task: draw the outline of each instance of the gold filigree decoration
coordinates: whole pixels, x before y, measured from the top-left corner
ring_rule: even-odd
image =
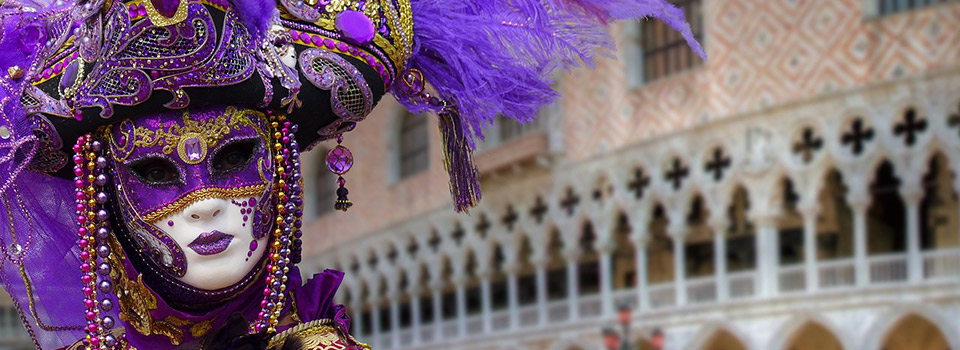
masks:
[[[200,338],[206,335],[212,328],[212,320],[206,320],[193,325],[190,329],[191,335],[195,338]]]
[[[156,223],[168,216],[182,211],[194,203],[211,198],[228,199],[232,199],[265,194],[267,184],[257,184],[248,186],[231,188],[206,188],[191,192],[185,195],[173,202],[143,216],[143,220],[150,223]]]
[[[299,339],[303,345],[302,349],[309,350],[345,350],[350,348],[350,344],[356,343],[363,348],[369,350],[370,346],[366,344],[356,342],[353,338],[348,335],[343,334],[340,329],[336,327],[334,321],[330,319],[322,319],[305,323],[298,325],[272,337],[268,343],[267,349],[276,350],[282,349],[287,339],[291,337]]]
[[[127,259],[119,243],[115,237],[111,236],[107,241],[112,253],[105,259],[111,267],[110,276],[114,284],[114,293],[117,297],[119,309],[119,318],[126,322],[138,332],[147,336],[156,334],[168,337],[172,345],[181,345],[183,337],[183,332],[170,322],[172,317],[168,317],[167,320],[154,320],[150,314],[150,310],[155,310],[158,306],[156,298],[142,282],[142,275],[138,275],[136,281],[131,280],[127,275],[122,261]],[[189,322],[173,318],[173,321],[179,324]]]
[[[250,109],[239,109],[229,105],[222,115],[202,121],[194,120],[188,112],[184,111],[182,118],[182,123],[168,123],[156,129],[139,126],[133,128],[133,136],[125,132],[121,132],[128,140],[122,145],[116,142],[113,138],[109,128],[105,131],[110,139],[111,145],[123,154],[130,154],[132,150],[125,147],[152,147],[163,144],[162,152],[167,155],[172,154],[174,150],[178,149],[184,140],[195,137],[206,144],[207,149],[215,147],[220,140],[232,130],[236,130],[243,126],[249,126],[255,128],[258,134],[266,140],[267,136],[259,125],[251,120],[254,118],[264,119],[265,115],[261,112]],[[185,154],[181,154],[182,160],[187,161]],[[132,137],[132,142],[128,139]]]
[[[379,12],[383,13],[387,19],[387,24],[390,31],[390,37],[384,37],[378,31],[374,38],[374,45],[383,51],[400,71],[404,69],[407,59],[412,56],[414,32],[414,25],[410,0],[398,0],[396,7],[392,0],[369,0],[361,11],[374,23],[380,23]],[[326,5],[322,14],[313,24],[321,28],[333,31],[337,30],[335,23],[336,16],[344,10],[358,10],[359,2],[354,0],[331,0],[330,4]],[[280,14],[281,18],[297,21],[298,19],[281,7]]]

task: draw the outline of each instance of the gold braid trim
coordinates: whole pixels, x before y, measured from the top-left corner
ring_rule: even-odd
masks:
[[[287,330],[272,337],[268,343],[267,349],[272,350],[278,350],[282,349],[287,339],[292,336],[302,341],[303,350],[348,350],[350,344],[356,344],[366,350],[372,349],[368,344],[358,342],[352,336],[345,334],[336,325],[332,319],[321,319],[298,325]]]
[[[171,203],[155,211],[146,214],[142,217],[146,222],[155,223],[164,218],[175,213],[181,212],[194,203],[211,198],[230,199],[259,195],[263,195],[266,190],[266,184],[257,184],[248,186],[232,188],[206,188],[191,192]]]
[[[182,344],[183,332],[173,324],[189,324],[189,322],[170,317],[165,320],[154,320],[151,316],[150,311],[158,307],[156,298],[142,282],[142,275],[138,275],[136,282],[129,279],[122,262],[126,257],[116,237],[112,236],[107,240],[112,253],[105,259],[111,267],[110,276],[114,284],[114,293],[117,297],[119,309],[119,318],[126,322],[138,332],[147,336],[156,334],[168,337],[172,345],[178,345]]]

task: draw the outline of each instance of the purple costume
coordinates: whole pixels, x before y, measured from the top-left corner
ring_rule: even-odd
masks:
[[[483,126],[499,114],[528,122],[540,107],[558,97],[550,87],[552,71],[586,64],[613,47],[605,30],[612,20],[657,17],[679,31],[702,57],[682,12],[664,0],[83,0],[75,1],[7,0],[0,5],[0,149],[0,198],[5,212],[0,221],[0,282],[12,298],[37,349],[174,349],[352,349],[369,348],[349,335],[350,317],[332,301],[344,275],[331,269],[303,281],[297,268],[303,242],[300,152],[325,139],[340,142],[388,92],[414,113],[433,112],[439,117],[454,209],[465,212],[481,198],[471,152]],[[339,175],[336,208],[345,211],[351,206],[344,176],[353,165],[353,154],[340,144],[326,156],[328,169]],[[239,248],[237,276],[207,289],[194,273],[224,266],[215,259],[234,256]]]

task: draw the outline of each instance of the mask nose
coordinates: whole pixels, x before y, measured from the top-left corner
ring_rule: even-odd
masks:
[[[210,199],[195,203],[187,208],[184,213],[185,219],[189,222],[195,222],[209,220],[217,217],[223,213],[224,207],[222,200],[214,199]]]

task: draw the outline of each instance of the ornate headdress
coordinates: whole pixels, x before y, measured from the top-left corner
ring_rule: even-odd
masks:
[[[433,112],[439,115],[447,166],[457,211],[469,209],[480,196],[470,152],[483,127],[499,114],[525,122],[533,119],[540,107],[558,97],[551,87],[551,72],[592,63],[595,56],[613,48],[605,26],[613,20],[653,16],[681,32],[698,54],[703,55],[679,9],[664,0],[522,0],[472,1],[414,0],[282,0],[278,2],[246,0],[94,0],[45,8],[38,13],[20,15],[33,23],[19,23],[8,39],[38,43],[4,67],[26,114],[42,114],[33,129],[58,130],[62,139],[71,139],[97,126],[163,109],[181,109],[200,104],[244,104],[260,108],[285,111],[302,127],[297,136],[308,149],[316,141],[340,137],[364,118],[387,91],[414,113]],[[340,147],[331,157],[331,169],[340,173],[353,158]],[[4,11],[28,10],[9,0]],[[59,163],[50,159],[42,164],[53,170]],[[48,146],[66,147],[55,139]]]
[[[414,113],[431,112],[439,116],[446,165],[456,210],[465,211],[479,200],[480,192],[471,152],[483,126],[500,114],[526,123],[558,95],[551,87],[552,71],[586,65],[614,48],[606,27],[615,20],[654,16],[680,32],[698,55],[705,56],[684,19],[683,12],[665,0],[277,0],[56,0],[7,0],[0,9],[0,173],[9,174],[0,185],[9,227],[0,248],[16,268],[2,267],[3,284],[21,305],[29,305],[24,321],[36,323],[47,333],[33,336],[37,346],[68,343],[86,331],[85,344],[101,348],[119,341],[109,333],[114,319],[101,315],[110,311],[114,299],[96,297],[129,282],[105,261],[118,255],[108,219],[123,216],[108,204],[110,196],[108,156],[120,161],[132,142],[178,156],[187,165],[204,156],[233,125],[205,124],[186,116],[176,130],[163,126],[139,127],[130,121],[146,116],[218,106],[264,111],[260,128],[274,153],[262,185],[248,194],[269,189],[272,242],[264,281],[264,297],[252,331],[273,330],[285,305],[282,293],[299,257],[300,194],[298,153],[322,140],[342,138],[365,118],[387,92]],[[343,176],[353,165],[353,156],[340,144],[326,157],[329,169],[340,176],[337,209],[350,207]],[[55,294],[82,282],[84,305],[49,297],[35,303],[34,296]],[[160,206],[129,209],[149,222],[168,211]],[[85,327],[50,325],[75,323],[66,315],[87,315]],[[83,278],[74,282],[66,271],[74,271],[79,260]],[[176,274],[177,260],[164,260]],[[29,261],[44,269],[26,271]],[[55,174],[74,182],[38,175]],[[165,321],[168,327],[186,327]]]

